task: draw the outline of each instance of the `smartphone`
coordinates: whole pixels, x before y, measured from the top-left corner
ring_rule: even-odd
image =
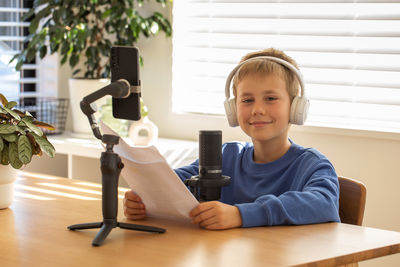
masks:
[[[113,46],[111,49],[111,82],[114,82],[120,79],[124,79],[128,81],[131,86],[140,86],[139,71],[139,53],[138,48],[129,46]],[[141,93],[130,92],[132,93],[126,98],[120,99],[112,98],[112,104],[113,116],[118,119],[135,120],[135,121],[140,120],[141,116],[141,112],[140,101]]]

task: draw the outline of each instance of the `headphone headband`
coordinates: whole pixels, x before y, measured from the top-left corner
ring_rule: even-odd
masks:
[[[305,94],[305,88],[302,74],[300,72],[295,66],[285,60],[284,60],[280,58],[269,56],[257,56],[259,57],[254,57],[246,60],[237,65],[231,72],[228,76],[226,81],[225,90],[226,99],[230,99],[230,86],[233,78],[236,74],[239,68],[246,63],[260,59],[267,59],[278,63],[290,69],[296,76],[297,77],[300,84],[301,92],[301,96],[302,98]]]

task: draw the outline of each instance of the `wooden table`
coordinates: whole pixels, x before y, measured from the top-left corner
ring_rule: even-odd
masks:
[[[68,225],[102,220],[100,185],[77,180],[30,174],[22,174],[15,184],[15,200],[9,209],[0,210],[0,266],[188,266],[192,267],[204,266],[332,266],[355,262],[400,252],[400,233],[364,227],[335,223],[299,226],[264,227],[218,231],[203,230],[186,222],[181,222],[158,219],[146,219],[139,223],[167,228],[167,233],[160,234],[132,231],[115,228],[100,247],[93,247],[91,243],[98,230],[70,231],[66,229]],[[119,215],[120,221],[125,221],[120,207]],[[121,188],[120,193],[122,202],[123,192],[127,190]]]

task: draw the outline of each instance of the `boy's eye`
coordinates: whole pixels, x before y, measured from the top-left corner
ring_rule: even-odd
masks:
[[[275,97],[266,97],[266,101],[273,101],[278,99]]]
[[[248,98],[244,99],[243,98],[241,102],[244,103],[249,103],[253,101],[252,99]]]

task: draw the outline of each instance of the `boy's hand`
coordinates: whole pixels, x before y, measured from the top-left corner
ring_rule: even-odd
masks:
[[[242,225],[242,221],[240,213],[237,207],[216,201],[210,201],[201,203],[195,208],[189,214],[192,219],[192,224],[199,224],[199,226],[210,230],[218,230],[239,227]]]
[[[140,196],[132,191],[127,191],[123,200],[124,211],[124,215],[129,219],[134,220],[144,219],[146,215],[145,206],[140,197]]]

